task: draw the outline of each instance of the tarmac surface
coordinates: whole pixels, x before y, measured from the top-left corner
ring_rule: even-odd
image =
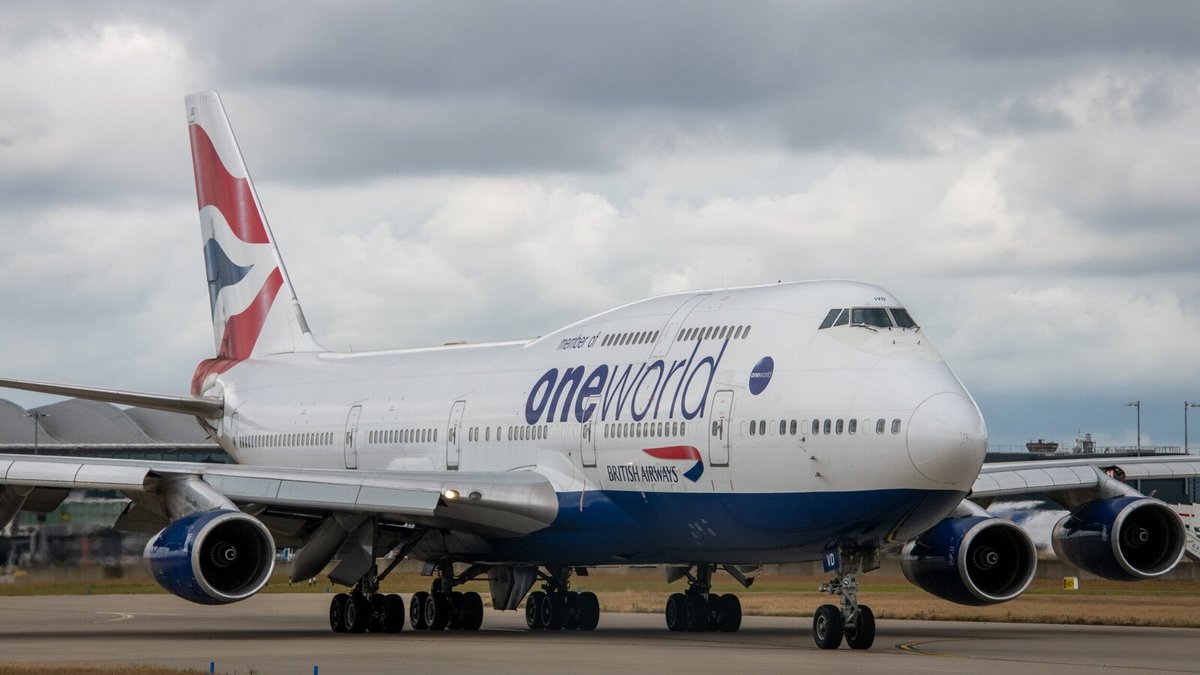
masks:
[[[683,672],[691,673],[826,672],[851,671],[922,674],[971,672],[1090,673],[1101,667],[1111,672],[1197,672],[1200,668],[1200,629],[1180,629],[880,620],[875,645],[870,651],[821,651],[812,643],[810,618],[746,617],[739,633],[669,633],[660,614],[604,614],[596,632],[528,632],[522,613],[487,611],[482,630],[474,633],[405,631],[393,635],[331,633],[327,622],[328,594],[260,595],[241,603],[219,607],[197,606],[167,595],[0,597],[0,663],[25,662],[49,663],[148,664],[207,671],[213,662],[217,673],[313,673],[328,674],[389,672],[554,673],[566,671],[644,673]]]

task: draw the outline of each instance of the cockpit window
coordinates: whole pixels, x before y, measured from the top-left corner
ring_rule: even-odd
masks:
[[[841,311],[841,309],[831,309],[821,324],[819,329],[825,329],[831,327]]]
[[[890,311],[898,327],[903,329],[916,328],[917,324],[913,320],[906,309],[898,308],[892,308]]]
[[[893,324],[887,310],[883,308],[855,308],[851,310],[851,323],[855,325],[862,325],[883,328],[890,328]]]
[[[847,324],[849,320],[849,312],[845,309],[841,309],[839,314],[833,325],[836,326],[842,326]]]

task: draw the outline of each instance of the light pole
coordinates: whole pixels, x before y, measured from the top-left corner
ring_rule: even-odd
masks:
[[[1137,415],[1137,451],[1140,456],[1140,400],[1130,402],[1125,404],[1126,407],[1135,407]]]
[[[1184,401],[1184,406],[1185,420],[1184,429],[1184,448],[1185,454],[1189,454],[1188,443],[1188,412],[1189,408],[1200,408],[1200,403]]]
[[[25,416],[32,419],[34,424],[34,455],[38,455],[39,428],[41,419],[49,416],[49,413],[33,411],[26,413]]]

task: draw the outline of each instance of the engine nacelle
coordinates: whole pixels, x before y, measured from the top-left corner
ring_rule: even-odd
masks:
[[[1098,500],[1084,505],[1058,522],[1053,529],[1052,544],[1058,558],[1107,580],[1133,581],[1158,577],[1174,569],[1184,554],[1186,533],[1181,518],[1166,503],[1142,495]]]
[[[149,540],[144,551],[144,560],[147,570],[159,585],[179,597],[199,604],[223,604],[244,600],[259,591],[266,584],[274,567],[275,549],[273,538],[265,526],[257,519],[240,511],[221,509],[190,514],[173,522]]]
[[[964,605],[986,605],[1009,601],[1021,594],[1031,582],[1036,571],[1036,551],[1028,534],[1015,523],[989,516],[971,516],[945,519],[905,546],[901,558],[902,570],[909,581],[926,591],[941,598]]]

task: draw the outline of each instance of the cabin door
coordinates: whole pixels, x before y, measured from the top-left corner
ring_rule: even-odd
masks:
[[[713,466],[728,466],[730,461],[733,426],[731,422],[731,416],[733,400],[733,390],[722,390],[715,392],[712,403],[712,413],[710,419],[709,456],[709,463]]]
[[[357,435],[359,420],[362,409],[362,405],[356,405],[351,407],[347,417],[344,440],[344,453],[345,467],[348,469],[357,469]]]
[[[592,396],[585,400],[583,410],[591,409],[588,419],[583,423],[581,431],[581,448],[582,466],[587,467],[596,467],[596,435],[601,427],[595,423],[599,415],[599,396]]]
[[[450,412],[446,437],[446,468],[453,470],[458,469],[461,453],[462,420],[466,402],[461,400],[454,403]]]

